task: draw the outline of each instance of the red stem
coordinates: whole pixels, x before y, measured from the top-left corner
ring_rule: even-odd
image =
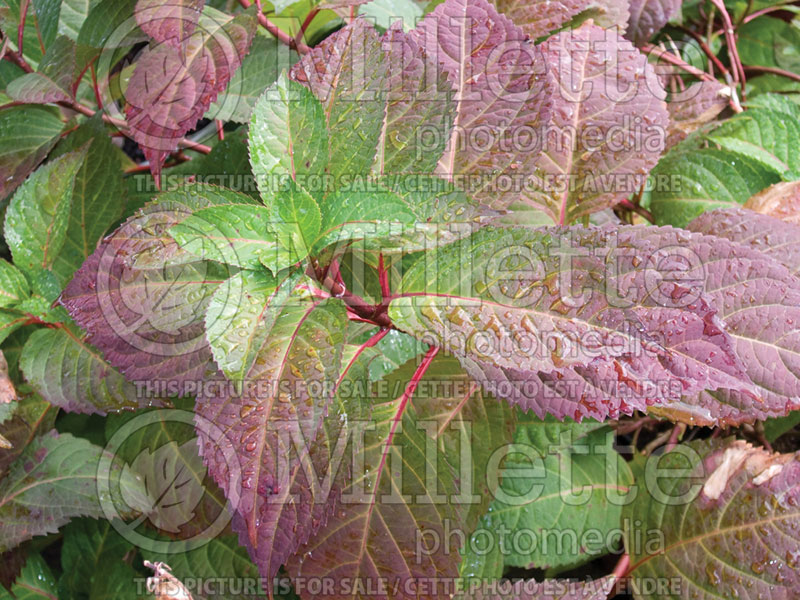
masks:
[[[89,65],[90,70],[95,98],[98,106],[100,110],[103,110],[104,105],[103,104],[99,88],[96,74],[96,70],[93,63]],[[73,97],[75,94],[81,78],[76,81],[75,88],[73,91]]]
[[[320,267],[314,269],[316,277],[323,287],[328,290],[333,297],[341,298],[351,312],[363,321],[372,323],[387,328],[393,328],[391,320],[388,315],[388,301],[375,305],[367,303],[363,298],[357,296],[347,289],[341,278],[337,261],[333,261],[327,269]]]
[[[379,272],[379,281],[383,299],[391,298],[391,293],[389,283],[388,273],[385,267],[383,254],[381,253],[379,256],[379,264],[378,268]]]
[[[663,49],[657,47],[651,44],[645,44],[641,50],[646,53],[652,53],[657,57],[673,65],[678,67],[701,80],[711,82],[717,82],[717,80],[708,73],[690,65],[677,56]],[[734,112],[741,113],[742,109],[735,94],[732,89],[730,105]]]
[[[196,142],[192,141],[186,138],[179,141],[179,147],[186,149],[190,149],[203,154],[208,154],[212,151],[212,147]]]
[[[24,58],[19,54],[11,48],[7,48],[5,52],[5,56],[9,61],[14,63],[21,68],[27,73],[33,72],[33,70]]]
[[[620,559],[612,572],[612,576],[619,578],[623,577],[627,574],[630,563],[630,555],[626,553]]]
[[[217,133],[219,141],[224,141],[225,137],[224,130],[224,124],[222,120],[218,119],[217,118],[216,123]]]
[[[677,56],[665,50],[651,44],[647,44],[642,47],[642,51],[646,53],[652,53],[658,58],[662,59],[667,62],[704,81],[717,81],[711,75],[687,63]]]
[[[403,395],[404,397],[401,403],[401,407],[398,412],[401,416],[406,403],[410,400],[423,377],[439,350],[439,346],[431,346],[426,353],[420,364],[415,371],[405,390]]]
[[[19,55],[23,57],[24,51],[23,53],[24,30],[27,17],[27,13],[30,5],[30,0],[22,0],[20,7],[20,18],[18,28],[18,38],[17,43]]]
[[[308,27],[319,12],[319,8],[315,7],[308,13],[294,39],[295,47],[302,43],[306,31]]]
[[[742,99],[745,99],[744,92],[746,77],[741,61],[739,57],[735,35],[735,29],[729,14],[724,4],[723,0],[711,0],[712,4],[719,10],[723,20],[725,36],[732,67],[734,71],[733,75],[736,82],[741,84]]]
[[[684,429],[680,424],[676,424],[673,428],[664,451],[665,453],[671,451],[677,444],[681,433]]]
[[[723,73],[729,73],[728,69],[723,64],[710,48],[702,37],[695,31],[685,27],[681,27],[681,30],[689,34],[699,45],[708,58],[719,71]]]
[[[644,218],[651,223],[651,224],[655,222],[653,215],[646,209],[626,199],[621,201],[620,201],[619,205],[624,208],[638,214]]]
[[[778,68],[759,66],[751,66],[749,65],[744,67],[745,71],[749,71],[755,73],[769,73],[785,77],[796,81],[800,81],[800,75],[795,73]]]
[[[786,5],[781,5],[777,6],[772,6],[759,10],[747,15],[743,18],[742,23],[745,24],[759,17],[769,13],[781,10],[784,10]]]
[[[617,580],[608,598],[614,598],[620,591],[620,586],[621,580],[628,574],[630,567],[630,555],[626,553],[620,559],[617,563],[611,575],[613,577]]]
[[[297,44],[292,36],[283,31],[268,19],[263,13],[259,11],[257,16],[260,25],[279,40],[282,43],[296,50],[301,54],[307,54],[311,49],[304,43]],[[253,5],[250,0],[239,0],[240,5],[246,9]]]

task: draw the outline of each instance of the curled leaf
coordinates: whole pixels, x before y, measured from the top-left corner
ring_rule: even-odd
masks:
[[[745,208],[796,224],[800,225],[800,182],[778,182],[751,197],[744,205]]]
[[[684,139],[692,132],[711,121],[728,106],[732,89],[716,81],[701,81],[693,84],[682,92],[672,97],[667,106],[670,118],[667,142],[667,148],[672,147]]]
[[[658,459],[659,469],[671,469],[671,476],[660,480],[659,489],[639,494],[635,501],[624,509],[625,543],[631,558],[632,569],[628,574],[636,598],[649,598],[642,585],[648,578],[674,578],[700,599],[740,597],[762,593],[778,598],[791,598],[800,584],[798,530],[800,526],[800,461],[795,454],[774,454],[741,441],[712,441],[680,446]],[[657,538],[650,533],[651,540],[646,543],[648,532],[659,532]]]

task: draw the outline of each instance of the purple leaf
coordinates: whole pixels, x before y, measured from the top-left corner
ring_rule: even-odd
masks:
[[[21,103],[32,104],[43,104],[72,101],[70,95],[47,76],[37,72],[26,74],[10,83],[6,89],[6,93],[14,100]]]
[[[411,36],[404,33],[399,23],[385,34],[382,43],[390,69],[387,79],[386,108],[374,169],[378,174],[407,173],[426,173],[433,172],[439,159],[442,155],[453,124],[455,105],[445,73],[438,67],[435,57],[422,52],[416,40]]]
[[[439,162],[438,173],[446,178],[459,181],[463,176],[475,176],[477,181],[468,191],[477,199],[493,206],[504,207],[519,197],[519,191],[498,192],[498,183],[503,179],[517,179],[534,171],[536,157],[541,148],[540,138],[550,116],[546,69],[541,51],[532,45],[523,31],[486,1],[448,0],[433,11],[409,35],[430,58],[442,66],[455,92],[456,113],[446,152]],[[514,145],[514,139],[529,146],[522,153]]]
[[[308,86],[322,104],[328,128],[329,160],[328,170],[338,184],[341,176],[363,176],[369,173],[375,157],[386,110],[379,97],[386,87],[386,59],[378,32],[364,19],[357,19],[350,25],[325,40],[292,67],[290,74],[293,79]]]
[[[459,427],[450,427],[434,416],[449,410],[449,422],[459,425],[461,416],[467,421],[474,415],[484,415],[482,394],[477,393],[461,397],[455,395],[454,389],[431,385],[443,380],[436,375],[438,358],[416,391],[409,383],[418,367],[413,360],[383,381],[370,396],[353,400],[371,404],[371,419],[352,434],[364,446],[355,457],[356,463],[330,519],[310,541],[286,565],[291,577],[354,582],[354,588],[336,587],[329,596],[335,600],[361,598],[358,589],[380,585],[380,581],[388,581],[391,589],[410,590],[416,581],[451,581],[458,576],[459,554],[457,536],[446,536],[447,529],[467,528],[466,519],[472,505],[459,499],[463,480],[471,480],[458,468],[450,468],[446,448],[463,440]],[[427,589],[426,597],[445,595],[444,589]],[[429,547],[428,535],[441,541],[436,547]],[[429,550],[415,553],[412,548],[421,543]],[[422,543],[418,537],[420,531],[428,532]],[[305,589],[302,598],[313,598]],[[426,480],[435,474],[435,483]],[[408,595],[397,593],[388,597]],[[472,423],[477,430],[481,425]]]
[[[138,0],[136,5],[134,14],[137,22],[143,31],[159,43],[166,43],[176,48],[180,47],[184,40],[193,34],[206,0],[152,0]]]
[[[321,426],[332,398],[333,385],[339,377],[346,319],[345,311],[340,301],[330,300],[321,302],[304,297],[301,277],[289,276],[267,300],[263,308],[265,333],[253,364],[242,381],[228,381],[220,374],[212,382],[220,385],[199,395],[197,401],[198,424],[210,422],[226,431],[227,441],[210,439],[203,427],[197,426],[201,437],[201,451],[210,472],[225,492],[235,511],[233,526],[264,576],[273,577],[282,563],[324,523],[336,491],[327,490],[314,479],[314,473],[326,474],[332,455]],[[225,452],[232,447],[235,453]]]
[[[712,300],[742,362],[755,387],[756,397],[722,388],[716,391],[701,392],[699,396],[689,394],[680,402],[657,410],[661,413],[693,422],[708,424],[726,423],[735,424],[784,415],[800,407],[800,308],[800,283],[785,266],[756,250],[722,238],[703,236],[691,248],[705,271],[705,291]]]
[[[349,26],[322,42],[291,69],[293,79],[308,86],[323,106],[329,133],[329,171],[332,175],[365,176],[372,171],[378,174],[405,173],[428,173],[433,171],[443,151],[451,129],[454,111],[451,89],[434,55],[426,55],[413,37],[404,33],[400,27],[393,27],[381,38],[366,19],[357,19]]]
[[[630,40],[637,46],[642,46],[656,33],[675,15],[680,11],[681,0],[630,0],[630,17],[628,21],[628,27],[625,37]]]
[[[620,229],[528,230],[481,231],[467,242],[453,245],[411,268],[405,275],[403,289],[389,307],[395,324],[424,340],[440,342],[456,354],[473,377],[499,395],[538,413],[577,418],[588,415],[601,419],[658,404],[658,409],[687,415],[685,406],[695,406],[694,422],[739,421],[778,415],[798,407],[797,345],[800,340],[798,283],[785,267],[761,253],[725,239],[691,233],[667,227],[628,227]],[[501,286],[484,284],[493,263],[483,264],[502,250],[518,249],[508,255],[542,257],[549,233],[553,240],[570,240],[571,247],[592,254],[602,265],[617,264],[611,273],[583,257],[573,259],[573,281],[593,292],[588,301],[575,308],[565,306],[559,290],[557,265],[545,262],[544,271],[516,273],[506,267]],[[604,334],[641,331],[638,341],[627,338],[627,346],[606,342],[592,359],[585,342],[595,336],[600,325]],[[540,339],[545,333],[562,340],[568,354],[556,344],[549,353],[524,351],[525,338]],[[625,308],[618,304],[617,293],[628,301]],[[463,341],[480,340],[484,350]],[[681,284],[668,283],[677,275]],[[602,283],[596,291],[591,281]],[[705,390],[719,390],[709,397]],[[563,248],[563,241],[552,248]]]
[[[690,223],[687,228],[691,231],[722,237],[752,248],[784,265],[794,275],[800,274],[800,225],[785,222],[773,217],[759,214],[743,208],[729,208],[705,213]]]
[[[577,29],[563,32],[547,40],[540,48],[555,82],[552,115],[543,152],[537,163],[544,185],[525,200],[541,207],[558,224],[568,224],[584,216],[611,206],[635,192],[644,184],[646,175],[655,164],[664,148],[668,118],[664,101],[665,94],[647,57],[615,33],[587,23]]]
[[[131,381],[139,384],[139,392],[151,397],[160,397],[191,392],[204,375],[212,356],[205,337],[204,312],[217,286],[231,275],[224,265],[204,261],[181,249],[166,231],[198,210],[210,205],[234,201],[253,202],[249,198],[229,192],[217,195],[212,187],[200,186],[201,195],[189,188],[184,192],[162,194],[162,204],[148,205],[105,239],[77,272],[59,299],[77,323],[88,332],[87,341],[101,350],[107,360]]]
[[[692,132],[716,118],[729,104],[731,91],[729,86],[724,85],[716,81],[701,81],[693,84],[684,91],[674,96],[667,105],[670,117],[670,122],[667,141],[667,148],[672,147],[684,139]]]
[[[251,11],[240,15],[221,25],[213,24],[196,31],[177,48],[167,43],[163,43],[153,48],[147,48],[137,62],[127,90],[128,105],[126,114],[133,138],[138,142],[151,165],[151,170],[156,181],[160,180],[161,167],[169,154],[177,148],[178,141],[196,125],[220,92],[224,90],[234,73],[239,67],[251,44],[257,24],[255,17]]]
[[[719,423],[734,424],[783,415],[800,407],[800,282],[791,274],[798,269],[798,226],[740,209],[727,209],[704,214],[689,225],[692,230],[721,236],[716,243],[716,252],[699,254],[707,271],[705,290],[712,296],[735,346],[736,353],[742,360],[749,376],[757,386],[758,399],[726,389],[704,392],[656,410],[658,414],[706,425]],[[739,243],[724,241],[724,237]]]

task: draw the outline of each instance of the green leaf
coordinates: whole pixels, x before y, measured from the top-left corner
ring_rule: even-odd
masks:
[[[420,176],[398,177],[372,179],[366,189],[336,190],[322,204],[322,235],[315,248],[319,251],[332,244],[347,244],[356,240],[364,240],[363,247],[368,250],[379,251],[385,254],[421,250],[450,243],[472,232],[473,225],[488,220],[480,214],[481,209],[462,192],[456,190],[452,184],[435,176]]]
[[[22,273],[10,263],[5,260],[0,258],[0,307],[7,307],[12,306],[29,297],[30,293],[30,286]]]
[[[91,600],[141,600],[142,596],[137,591],[142,581],[142,576],[130,565],[121,561],[111,563],[109,566],[104,565],[96,577],[91,589],[89,596]]]
[[[0,434],[11,444],[11,448],[5,448],[0,451],[0,476],[5,476],[9,468],[35,437],[51,430],[54,426],[57,412],[51,405],[35,394],[34,395],[27,386],[23,385],[17,389],[20,397],[13,416],[0,425]],[[13,357],[6,343],[5,353],[10,363]]]
[[[747,96],[750,101],[764,94],[771,93],[780,93],[791,99],[797,104],[800,88],[800,82],[775,74],[765,74],[747,79]]]
[[[767,440],[772,443],[784,434],[796,427],[800,422],[800,411],[793,411],[786,417],[767,419],[764,423],[764,434]]]
[[[271,3],[274,9],[275,13],[279,15],[286,9],[300,2],[300,0],[273,0]]]
[[[65,35],[74,40],[78,40],[79,33],[89,16],[98,6],[101,0],[62,0],[58,29],[58,33]]]
[[[272,264],[277,248],[276,237],[269,232],[269,210],[265,207],[252,204],[231,204],[233,205],[214,206],[197,211],[178,224],[170,228],[168,232],[183,249],[195,256],[249,269],[258,269],[262,264]]]
[[[322,219],[319,206],[314,198],[301,187],[290,181],[287,189],[277,194],[270,206],[271,226],[281,250],[276,257],[262,258],[262,263],[276,273],[286,265],[293,264],[305,258],[309,253],[320,232]]]
[[[485,512],[492,497],[496,494],[501,474],[493,459],[498,450],[511,442],[519,412],[485,392],[468,376],[455,357],[439,356],[425,374],[430,383],[447,382],[448,386],[417,389],[413,400],[416,404],[417,419],[424,423],[429,436],[437,439],[438,450],[444,461],[454,473],[458,473],[461,498],[473,497],[468,501],[452,500],[468,528],[473,526]],[[410,367],[416,367],[419,361],[413,360],[400,371],[408,377]],[[385,337],[378,348],[381,355],[386,352],[388,344]],[[469,464],[465,466],[465,453],[469,441]],[[398,381],[393,373],[386,381]],[[427,481],[428,487],[436,487],[432,481]],[[370,371],[377,360],[370,363]]]
[[[586,422],[579,424],[552,420],[519,424],[514,437],[514,444],[504,465],[502,486],[478,527],[482,532],[471,539],[464,562],[473,568],[480,563],[480,555],[474,551],[486,541],[479,538],[491,532],[506,566],[530,568],[572,568],[608,553],[619,539],[613,539],[613,533],[619,529],[623,500],[633,483],[633,476],[626,462],[613,449],[614,435],[598,423]]]
[[[129,506],[128,512],[146,507],[146,497],[140,481],[119,473],[115,467],[105,475],[97,473],[101,458],[110,459],[103,450],[82,439],[76,438],[69,434],[58,435],[53,431],[34,440],[16,461],[0,484],[0,551],[5,551],[34,536],[52,533],[76,516],[91,516],[97,518],[104,516],[104,506],[98,496],[98,478],[108,476],[113,484],[119,484],[127,499],[136,499],[142,503]],[[103,498],[104,504],[112,499]]]
[[[39,39],[39,33],[33,7],[28,0],[0,0],[0,11],[5,14],[0,15],[0,27],[6,32],[13,49],[16,49],[19,28],[22,24],[21,15],[23,7],[26,7],[26,16],[24,24],[23,43],[24,57],[30,64],[35,66],[41,59],[43,52]],[[7,10],[1,11],[6,6]]]
[[[15,106],[0,111],[0,171],[4,174],[0,181],[0,199],[8,196],[39,164],[58,140],[64,126],[57,111],[51,107],[27,106]]]
[[[418,20],[422,18],[423,14],[422,5],[412,0],[373,0],[360,7],[359,14],[374,20],[375,24],[384,29],[389,29],[391,25],[399,20],[403,28],[406,32],[412,29],[416,26]]]
[[[21,331],[11,334],[7,340],[3,344],[3,350],[8,366],[8,371],[9,375],[13,381],[19,381],[23,379],[18,367],[19,358],[25,343],[36,328],[26,328]]]
[[[369,380],[378,381],[397,369],[413,358],[421,354],[423,349],[414,337],[397,330],[390,330],[378,345],[380,351],[369,364]]]
[[[78,46],[75,41],[63,35],[59,35],[48,48],[37,70],[48,77],[72,97],[77,89],[78,84],[89,65],[96,57],[97,53],[94,49]]]
[[[249,142],[253,172],[266,204],[270,205],[273,201],[272,196],[276,191],[284,187],[283,183],[290,177],[303,185],[308,175],[323,173],[328,163],[328,137],[323,106],[306,87],[289,79],[283,72],[275,83],[256,103],[250,125]]]
[[[777,174],[751,157],[728,151],[709,148],[685,152],[680,145],[664,156],[651,173],[652,181],[662,181],[652,191],[649,207],[659,225],[671,225],[682,227],[704,212],[728,206],[744,204],[751,196],[779,180]]]
[[[92,253],[100,239],[122,216],[125,202],[120,159],[99,115],[85,123],[55,148],[54,155],[58,156],[78,149],[91,140],[85,159],[75,175],[69,220],[64,246],[58,253],[53,264],[53,269],[63,286],[71,279],[73,274]]]
[[[22,571],[13,584],[10,591],[0,585],[0,600],[54,600],[58,599],[56,582],[51,570],[43,558],[38,554],[33,554],[28,557]]]
[[[18,402],[16,400],[6,403],[0,403],[0,425],[1,425],[13,417],[18,405]]]
[[[125,409],[138,408],[142,402],[150,403],[151,399],[139,401],[136,387],[125,379],[118,371],[109,365],[96,349],[80,338],[73,328],[67,326],[57,329],[41,329],[33,333],[25,345],[20,360],[20,367],[26,378],[38,393],[54,405],[71,412],[104,414]]]
[[[98,595],[98,591],[107,585],[105,581],[115,579],[117,564],[122,564],[133,572],[129,565],[122,562],[123,558],[132,548],[131,544],[118,534],[110,522],[104,519],[77,519],[63,529],[63,544],[61,550],[61,563],[63,574],[58,583],[60,600],[77,600],[88,597],[92,599],[111,596]],[[131,592],[135,592],[135,585],[130,581]]]
[[[65,242],[68,229],[75,176],[85,157],[84,151],[67,154],[50,162],[38,170],[17,190],[9,205],[5,222],[5,237],[13,256],[16,266],[28,274],[33,275],[40,271],[52,268]]]
[[[800,112],[800,108],[789,102],[791,113],[775,111],[763,108],[752,108],[725,121],[706,135],[708,139],[726,149],[750,158],[781,175],[788,171],[795,174],[793,178],[800,177]]]
[[[260,195],[253,176],[248,149],[248,127],[239,127],[235,132],[226,133],[224,140],[214,145],[211,153],[186,162],[165,172],[165,177],[169,180],[174,175],[181,174],[191,178],[198,183],[213,184],[259,199]],[[145,184],[139,186],[138,193],[149,184],[149,189],[155,192],[154,183],[149,174],[141,174],[139,180]],[[221,172],[220,165],[225,165],[224,172]],[[150,193],[145,200],[150,201]]]
[[[800,73],[800,57],[796,50],[800,45],[800,29],[795,25],[776,18],[762,17],[737,27],[737,49],[741,60],[744,64],[778,68]]]
[[[379,34],[364,20],[356,20],[353,24],[325,40],[294,66],[291,73],[294,80],[309,83],[310,88],[321,101],[328,126],[328,172],[336,185],[349,178],[368,175],[375,160],[376,150],[381,136],[386,108],[380,97],[386,88],[385,84],[388,67]]]
[[[28,321],[28,317],[20,313],[0,310],[0,343],[4,342],[7,337]]]
[[[132,44],[138,41],[143,41],[149,39],[135,24],[133,16],[137,0],[100,0],[83,19],[76,39],[79,45],[95,48],[108,49],[115,46]],[[115,33],[119,34],[119,28],[124,25],[129,31],[124,31],[126,35],[110,37]],[[87,2],[92,0],[74,0],[78,3]]]
[[[282,71],[291,67],[297,55],[289,50],[289,48],[267,33],[261,33],[254,38],[249,53],[244,59],[240,68],[234,75],[223,94],[212,104],[206,116],[222,120],[243,123],[249,123],[255,106],[266,89],[274,83]]]
[[[41,73],[35,72],[26,74],[10,83],[6,88],[6,92],[11,99],[17,102],[29,104],[43,104],[61,102],[68,102],[72,99],[69,94],[50,79]]]
[[[55,39],[58,32],[62,0],[33,0],[37,22],[42,38],[42,43],[47,50]]]
[[[220,285],[212,298],[206,313],[206,333],[217,365],[231,381],[241,382],[252,366],[291,290],[295,287],[297,276],[281,282],[281,293],[276,295],[280,281],[263,271],[243,271]]]
[[[0,61],[0,103],[4,104],[12,102],[12,100],[4,91],[8,84],[26,73],[19,67],[10,61]]]
[[[116,413],[106,418],[105,437],[115,442],[115,456],[126,464],[125,469],[131,469],[141,476],[150,495],[151,502],[146,517],[149,527],[160,531],[160,541],[176,533],[184,541],[199,535],[208,540],[214,532],[225,531],[227,511],[225,499],[222,492],[207,475],[207,471],[198,453],[198,438],[192,419],[193,397],[173,400],[173,404],[180,412],[169,409]],[[134,429],[128,428],[124,431],[124,438],[114,436],[125,426],[146,414],[145,424]]]
[[[42,104],[60,102],[68,102],[74,98],[78,85],[88,66],[96,57],[96,51],[84,46],[78,47],[73,40],[60,34],[48,47],[35,72],[24,74],[8,84],[5,92],[17,102]]]
[[[22,301],[12,308],[7,310],[13,313],[21,313],[28,316],[32,316],[36,319],[48,323],[58,323],[62,321],[67,321],[69,317],[60,306],[53,306],[53,298],[52,300],[35,293],[28,298]]]

